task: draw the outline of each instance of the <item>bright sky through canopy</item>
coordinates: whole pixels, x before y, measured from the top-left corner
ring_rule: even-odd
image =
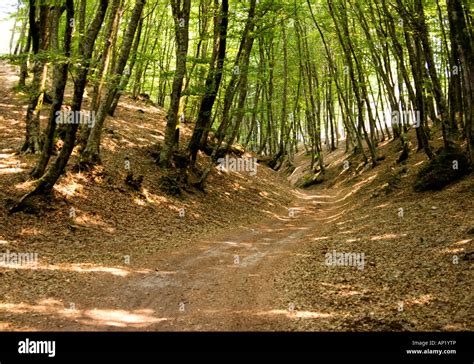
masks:
[[[2,0],[0,3],[0,54],[4,54],[9,52],[9,45],[11,34],[11,30],[14,23],[14,19],[9,19],[9,15],[16,10],[17,4],[18,4],[17,0]]]

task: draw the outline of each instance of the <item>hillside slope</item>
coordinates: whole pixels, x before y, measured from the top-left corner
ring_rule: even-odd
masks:
[[[412,129],[408,136],[410,143],[410,158],[403,164],[396,163],[400,150],[399,141],[383,142],[377,152],[386,158],[375,168],[364,166],[360,157],[351,157],[338,150],[327,156],[328,169],[325,182],[308,190],[312,195],[325,201],[314,209],[323,209],[327,206],[337,206],[331,215],[322,219],[322,228],[313,232],[305,249],[292,268],[282,274],[280,284],[295,311],[307,313],[295,320],[293,328],[299,330],[338,331],[463,330],[473,330],[472,316],[474,309],[474,243],[474,178],[473,174],[460,181],[452,184],[441,191],[420,193],[413,190],[417,173],[428,160],[422,152],[416,153],[416,133]],[[364,257],[363,268],[328,263],[327,254],[331,253],[329,263],[333,263],[333,253],[357,253]],[[309,165],[309,158],[302,153],[296,159],[299,168],[289,180],[296,181]],[[441,146],[440,132],[435,127],[432,142],[435,147]]]

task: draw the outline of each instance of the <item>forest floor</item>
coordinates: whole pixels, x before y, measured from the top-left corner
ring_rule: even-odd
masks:
[[[382,142],[378,152],[386,157],[375,169],[363,167],[359,159],[344,155],[342,147],[326,156],[327,172],[325,183],[305,191],[292,188],[290,183],[307,168],[308,159],[302,151],[295,159],[296,171],[290,177],[259,165],[257,176],[231,172],[212,172],[206,193],[186,190],[181,197],[168,197],[159,190],[160,171],[150,155],[154,144],[163,139],[164,110],[124,97],[114,117],[107,120],[102,149],[103,168],[90,173],[67,173],[59,182],[48,208],[36,213],[7,215],[6,206],[10,199],[19,199],[32,185],[27,176],[37,157],[18,154],[24,132],[25,96],[11,90],[17,79],[15,68],[2,63],[0,67],[0,180],[0,251],[38,253],[38,263],[31,265],[0,266],[0,330],[145,330],[156,331],[213,330],[292,331],[301,330],[334,331],[473,330],[473,245],[474,179],[471,175],[439,192],[414,193],[412,187],[416,172],[427,159],[412,149],[410,158],[404,166],[395,165],[399,146],[394,142]],[[125,156],[129,156],[134,174],[145,176],[141,194],[128,190],[124,183],[126,172],[123,166]],[[325,255],[334,251],[360,254],[359,264],[351,266],[329,266]],[[185,125],[182,136],[188,137],[191,129]],[[349,169],[342,168],[347,157]],[[180,217],[179,210],[185,208],[185,215]]]

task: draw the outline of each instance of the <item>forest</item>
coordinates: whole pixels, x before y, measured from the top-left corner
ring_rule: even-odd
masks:
[[[463,0],[7,0],[1,13],[10,26],[1,41],[5,52],[0,57],[0,295],[0,331],[86,330],[213,331],[473,331],[474,197],[474,39],[471,1]]]

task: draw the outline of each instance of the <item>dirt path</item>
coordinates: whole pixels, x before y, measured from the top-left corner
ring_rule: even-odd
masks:
[[[155,271],[133,274],[124,279],[109,280],[89,289],[82,301],[75,301],[75,305],[93,319],[86,327],[80,324],[85,322],[80,318],[61,327],[66,330],[90,329],[92,324],[96,329],[169,330],[291,330],[291,321],[302,314],[293,309],[292,303],[284,301],[282,292],[278,292],[274,284],[275,277],[289,267],[308,241],[308,237],[326,220],[338,213],[337,203],[331,202],[336,196],[333,191],[331,195],[303,194],[294,206],[295,210],[287,216],[278,216],[249,227],[223,231],[222,234],[198,241],[192,249],[175,251],[152,259]],[[89,309],[95,304],[100,307],[92,315]]]

